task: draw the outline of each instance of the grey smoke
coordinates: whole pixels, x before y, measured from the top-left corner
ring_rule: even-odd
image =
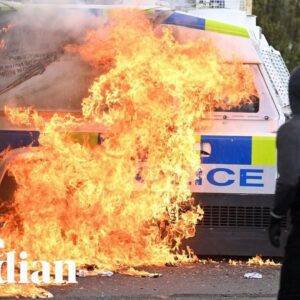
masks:
[[[0,38],[6,42],[6,48],[0,50],[0,111],[5,105],[32,106],[42,110],[79,110],[81,99],[87,95],[89,86],[95,75],[94,71],[76,55],[65,53],[64,46],[70,43],[79,43],[83,41],[87,29],[98,28],[105,20],[100,16],[86,9],[64,9],[55,5],[35,8],[31,7],[19,11],[0,14],[0,29],[8,24],[14,24],[13,28],[5,33],[0,33]]]

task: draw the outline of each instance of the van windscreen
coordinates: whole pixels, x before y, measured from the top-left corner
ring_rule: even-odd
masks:
[[[225,107],[215,107],[214,110],[216,112],[233,112],[252,113],[257,113],[259,110],[259,104],[260,100],[258,96],[254,95],[250,95],[249,97],[241,99],[238,105],[227,107],[226,106],[226,98],[224,98],[224,101]]]

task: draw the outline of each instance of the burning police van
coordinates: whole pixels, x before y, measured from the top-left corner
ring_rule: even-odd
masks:
[[[195,129],[195,137],[194,150],[199,158],[199,169],[189,183],[194,198],[204,210],[204,217],[196,226],[196,235],[186,241],[197,254],[222,255],[253,255],[258,254],[280,256],[283,250],[272,249],[268,244],[267,235],[270,208],[272,207],[276,176],[276,154],[275,139],[277,130],[289,114],[287,93],[288,71],[279,52],[273,49],[266,41],[255,21],[255,17],[245,11],[227,8],[212,9],[203,7],[186,12],[157,7],[148,12],[149,17],[154,24],[156,33],[161,34],[166,28],[170,28],[176,41],[182,44],[201,39],[210,40],[228,64],[234,64],[237,60],[250,68],[256,92],[233,106],[227,107],[216,106],[201,122],[199,129]],[[33,106],[44,115],[69,112],[76,116],[81,107],[80,100],[86,96],[86,91],[94,77],[93,72],[77,58],[63,55],[57,49],[59,44],[66,36],[57,36],[55,31],[46,39],[39,35],[36,43],[27,42],[31,36],[30,31],[17,33],[25,39],[22,46],[11,46],[5,38],[3,29],[4,42],[7,42],[6,56],[1,58],[0,75],[2,79],[0,87],[0,103],[2,111],[7,103],[16,106]],[[10,193],[6,184],[9,180],[6,175],[6,165],[28,145],[38,146],[40,133],[35,130],[24,129],[12,126],[2,114],[0,121],[0,148],[3,152],[6,148],[15,149],[0,164],[0,178],[2,182],[2,195]],[[81,129],[73,136],[79,141],[88,140],[90,144],[101,144],[102,138],[99,128]],[[68,39],[72,41],[82,28],[73,28],[68,34]],[[94,7],[87,8],[97,14],[104,14],[105,9]],[[45,45],[48,39],[55,41],[50,45]],[[53,98],[51,102],[42,100]],[[283,226],[287,229],[287,224],[283,221]],[[211,63],[207,55],[207,64]],[[64,85],[56,84],[63,81]]]
[[[256,26],[255,16],[248,15],[244,12],[227,9],[197,9],[187,14],[175,12],[163,22],[169,26],[176,26],[176,38],[182,42],[202,36],[212,39],[222,55],[229,61],[233,60],[236,54],[246,64],[250,66],[257,91],[257,97],[249,96],[251,103],[228,109],[216,108],[206,128],[201,130],[195,137],[195,149],[201,158],[201,167],[198,174],[198,178],[191,182],[191,187],[195,197],[201,204],[205,212],[204,218],[197,226],[196,237],[191,240],[192,247],[198,253],[221,255],[253,255],[257,253],[265,255],[278,255],[283,252],[272,249],[269,245],[267,239],[267,231],[270,207],[272,207],[277,174],[276,167],[276,131],[283,122],[288,114],[288,105],[287,86],[289,74],[280,54],[269,45],[262,34],[260,28]],[[286,228],[287,225],[285,221],[282,226]]]

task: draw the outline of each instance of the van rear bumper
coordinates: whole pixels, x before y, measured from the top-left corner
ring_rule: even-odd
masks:
[[[282,257],[284,253],[284,249],[289,229],[288,220],[283,220],[282,225],[282,234],[281,247],[278,249],[273,247],[268,240],[269,213],[273,203],[274,195],[256,195],[250,194],[246,195],[236,194],[194,194],[195,201],[204,209],[204,219],[196,226],[196,236],[185,241],[198,255],[221,255],[244,256],[253,256],[257,255]]]

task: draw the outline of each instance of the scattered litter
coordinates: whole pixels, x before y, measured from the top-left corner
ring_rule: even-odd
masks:
[[[76,273],[77,276],[80,277],[86,277],[87,276],[87,272],[89,271],[86,270],[78,270]]]
[[[37,295],[34,295],[33,298],[38,299],[45,299],[54,298],[53,294],[52,294],[49,292],[45,290],[43,291],[41,291],[43,292]]]
[[[244,276],[244,278],[251,279],[262,279],[262,274],[256,272],[252,272],[250,273],[246,273]]]
[[[158,273],[151,273],[146,271],[138,270],[137,270],[133,268],[127,268],[125,269],[120,270],[117,272],[124,275],[128,275],[138,277],[156,278],[162,277],[162,274]]]
[[[110,277],[114,275],[114,273],[110,271],[101,271],[97,273],[99,274],[98,275],[102,276],[103,277]]]
[[[94,269],[89,270],[87,269],[80,269],[79,271],[78,269],[76,273],[77,277],[82,277],[95,276],[99,275],[103,277],[110,277],[114,275],[115,274],[111,271],[97,271]]]
[[[96,276],[99,274],[94,270],[80,269],[79,271],[78,269],[76,273],[77,277],[81,277]]]
[[[141,277],[156,278],[162,277],[162,274],[158,273],[151,273],[147,274],[141,275]]]

